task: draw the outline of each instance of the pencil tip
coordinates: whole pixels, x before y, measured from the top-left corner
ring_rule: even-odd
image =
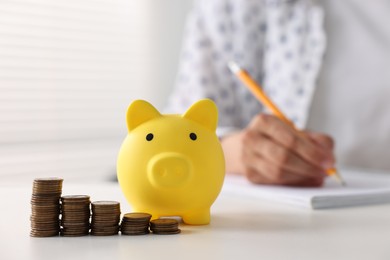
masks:
[[[338,171],[335,171],[334,177],[335,175],[335,177],[341,185],[345,187],[346,186],[348,185],[346,183],[341,176]]]
[[[236,73],[240,71],[241,69],[236,62],[232,61],[229,61],[227,65],[228,65],[229,69],[234,73]]]

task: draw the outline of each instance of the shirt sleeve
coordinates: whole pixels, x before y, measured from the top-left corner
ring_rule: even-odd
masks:
[[[168,112],[177,113],[182,113],[195,101],[201,98],[205,98],[207,90],[203,87],[205,78],[210,76],[210,72],[202,68],[200,63],[205,60],[209,59],[209,51],[206,47],[208,38],[207,34],[203,29],[203,16],[198,3],[188,16],[187,19],[183,42],[183,45],[180,56],[179,67],[174,90],[169,99],[167,110]]]
[[[197,1],[187,20],[182,50],[181,53],[177,78],[173,92],[169,98],[166,111],[170,113],[182,113],[196,101],[203,98],[208,98],[213,100],[217,105],[219,113],[219,123],[217,133],[221,136],[241,128],[238,103],[240,102],[234,92],[237,85],[236,80],[228,69],[227,64],[229,60],[227,53],[229,46],[224,46],[231,44],[227,27],[230,17],[225,13],[218,10],[223,7],[210,1]]]

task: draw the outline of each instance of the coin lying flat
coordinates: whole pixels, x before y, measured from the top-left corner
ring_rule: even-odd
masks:
[[[178,221],[174,219],[165,218],[163,219],[156,219],[151,221],[150,224],[150,230],[154,233],[152,234],[166,235],[177,234],[181,233],[181,230],[179,229],[179,225]]]
[[[91,205],[92,211],[91,230],[91,234],[97,236],[106,236],[117,235],[120,229],[119,224],[121,212],[120,209],[120,203],[116,201],[94,201]]]
[[[148,213],[138,212],[124,214],[121,222],[121,216],[120,203],[116,201],[96,201],[91,204],[89,195],[70,195],[62,196],[62,187],[63,179],[55,177],[51,178],[40,178],[34,179],[32,191],[31,204],[31,217],[30,215],[31,227],[30,236],[37,237],[62,236],[74,237],[79,236],[84,236],[90,234],[96,236],[106,236],[117,235],[120,230],[122,235],[142,235],[150,233],[162,235],[180,234],[179,224],[177,220],[167,218],[151,220],[152,215]]]
[[[135,212],[133,213],[128,213],[123,216],[121,224],[121,234],[124,235],[141,235],[148,234],[149,232],[149,225],[152,215],[151,215],[147,213]]]
[[[55,177],[49,178],[38,178],[34,179],[33,184],[31,201],[31,217],[30,215],[31,227],[30,236],[35,237],[43,237],[56,236],[59,234],[60,228],[59,218],[60,214],[60,199],[62,191],[62,187],[63,179]]]
[[[84,236],[89,234],[90,226],[90,196],[86,195],[67,195],[61,197],[61,236]]]

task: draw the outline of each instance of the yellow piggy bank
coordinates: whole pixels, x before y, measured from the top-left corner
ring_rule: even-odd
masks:
[[[210,220],[210,208],[220,192],[222,187],[225,173],[225,165],[223,153],[220,143],[215,133],[218,119],[217,107],[212,100],[204,99],[195,103],[182,115],[162,115],[148,102],[141,100],[134,101],[129,107],[127,113],[127,120],[128,134],[122,145],[118,156],[117,167],[117,175],[122,190],[126,198],[131,205],[134,211],[151,213],[153,219],[163,216],[181,216],[184,223],[196,225],[208,224]]]

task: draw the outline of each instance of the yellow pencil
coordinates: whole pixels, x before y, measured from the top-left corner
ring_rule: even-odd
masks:
[[[253,79],[251,77],[245,70],[240,67],[234,62],[230,61],[228,64],[229,69],[236,75],[260,102],[270,110],[274,114],[280,119],[293,128],[299,132],[294,125],[292,121],[290,121],[270,99],[263,91],[260,85]],[[332,176],[340,183],[345,186],[346,184],[339,173],[335,168],[331,168],[326,171],[329,176]]]

